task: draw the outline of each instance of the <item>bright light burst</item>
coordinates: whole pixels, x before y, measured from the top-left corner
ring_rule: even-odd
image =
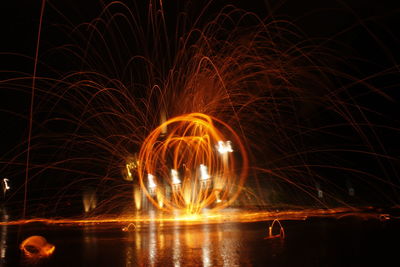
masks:
[[[209,175],[207,166],[203,165],[205,164],[200,164],[200,179],[204,181],[205,180],[206,180],[210,178],[210,175]]]
[[[159,208],[167,211],[183,210],[187,213],[197,213],[206,207],[214,210],[223,208],[236,200],[242,188],[247,175],[248,162],[246,150],[239,137],[229,125],[217,119],[201,113],[193,113],[172,118],[151,132],[142,145],[139,155],[138,175],[142,189],[150,201]],[[233,138],[235,144],[238,148],[238,155],[229,154],[228,158],[221,157],[214,148],[218,141],[227,137]],[[169,129],[167,135],[161,135],[165,126]],[[158,204],[161,198],[163,202],[163,208]],[[149,181],[148,186],[145,181],[146,173]],[[178,178],[178,170],[181,175],[181,179]]]
[[[178,172],[174,169],[171,169],[171,175],[172,183],[173,185],[177,185],[181,184],[181,182],[178,176]]]
[[[233,152],[233,150],[231,146],[231,142],[229,141],[223,142],[225,141],[218,141],[217,149],[220,154],[224,154],[228,153]]]

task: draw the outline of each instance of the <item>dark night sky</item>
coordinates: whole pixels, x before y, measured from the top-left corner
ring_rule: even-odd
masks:
[[[396,1],[384,1],[380,0],[366,1],[361,0],[347,1],[331,0],[327,1],[313,0],[299,1],[295,0],[255,1],[221,1],[213,1],[210,10],[202,17],[205,21],[224,5],[231,3],[237,6],[256,13],[262,17],[269,16],[286,19],[293,22],[304,34],[308,38],[323,38],[330,41],[326,42],[328,48],[337,49],[336,53],[344,57],[348,56],[355,59],[349,64],[353,66],[351,75],[357,75],[364,77],[394,69],[400,59],[400,32],[398,26],[400,22],[400,3]],[[2,2],[0,10],[0,53],[0,70],[8,70],[32,73],[33,67],[32,61],[21,57],[10,56],[15,53],[30,57],[34,56],[41,1],[23,0]],[[40,53],[44,53],[51,48],[69,42],[68,37],[59,32],[51,25],[67,23],[62,17],[68,18],[74,25],[97,17],[101,9],[95,0],[69,0],[67,1],[49,1],[45,11]],[[27,136],[27,122],[23,117],[28,113],[30,98],[29,93],[9,90],[1,88],[0,95],[0,118],[2,122],[0,133],[2,139],[0,151],[0,158],[17,144],[21,143]],[[384,114],[390,127],[399,128],[397,116],[400,97],[398,87],[400,80],[398,73],[388,75],[382,75],[371,82],[375,87],[382,88],[392,97],[392,102],[372,96],[364,98],[365,104]],[[399,158],[399,147],[396,141],[397,135],[392,132],[382,134],[391,156]],[[167,14],[173,14],[183,6],[184,1],[163,1]],[[195,15],[207,1],[193,1],[191,11]],[[69,69],[55,58],[51,63],[63,71]],[[6,79],[15,75],[8,73],[0,72],[0,80]],[[346,70],[346,66],[339,66],[342,70]],[[167,2],[174,2],[179,4],[171,4]]]
[[[400,38],[398,27],[399,22],[400,5],[395,1],[342,1],[331,0],[327,1],[310,0],[304,1],[259,1],[214,1],[208,13],[204,15],[205,20],[215,14],[210,10],[219,10],[223,5],[231,3],[237,6],[256,13],[261,17],[270,16],[287,19],[294,22],[305,35],[310,38],[323,38],[332,39],[352,49],[344,50],[342,45],[338,53],[351,55],[367,61],[371,64],[364,64],[357,62],[353,64],[365,76],[384,71],[396,65],[400,57],[400,53],[398,49]],[[34,56],[40,7],[40,1],[20,0],[3,2],[0,12],[1,21],[0,26],[1,37],[0,48],[1,53],[16,53],[30,57]],[[69,1],[50,1],[46,7],[41,49],[42,53],[53,46],[70,42],[65,35],[55,33],[54,30],[46,32],[50,25],[66,23],[58,12],[75,24],[95,18],[99,13],[101,9],[95,0],[85,1],[73,0]],[[2,90],[1,95],[1,106],[3,110],[13,111],[25,113],[28,108],[27,98],[16,93]],[[1,70],[16,70],[32,74],[33,66],[31,61],[9,56],[3,56],[0,65]],[[14,119],[7,120],[7,115],[1,119],[7,121],[8,129],[2,129],[2,136],[16,137],[24,129],[24,125],[13,123]],[[178,5],[171,5],[165,0],[165,6],[168,14],[172,14],[182,7],[183,1],[176,1]],[[375,103],[391,116],[394,110],[385,103]],[[209,1],[194,1],[192,10],[199,10]],[[386,83],[396,84],[395,77],[392,81],[378,81],[386,87]],[[392,96],[398,99],[399,93],[391,91]],[[2,73],[1,79],[8,78],[8,74]],[[336,48],[331,41],[328,45]],[[61,68],[66,67],[59,64]],[[1,150],[4,151],[4,145]]]

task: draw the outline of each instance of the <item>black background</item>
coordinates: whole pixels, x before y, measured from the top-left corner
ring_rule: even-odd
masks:
[[[206,4],[211,3],[206,13],[202,17],[204,21],[214,16],[224,5],[231,4],[257,14],[262,18],[271,17],[291,21],[309,38],[325,38],[328,46],[332,46],[338,54],[351,56],[353,60],[352,65],[359,70],[360,76],[365,77],[396,68],[400,56],[399,47],[400,37],[398,27],[400,20],[400,4],[396,1],[338,1],[334,0],[324,1],[311,0],[303,1],[192,1],[190,9],[194,15],[198,15]],[[0,65],[1,71],[19,71],[29,74],[33,74],[33,58],[35,54],[41,1],[19,0],[2,3],[0,10],[0,31],[1,35],[0,50],[2,54]],[[54,32],[54,26],[58,24],[70,25],[90,21],[98,16],[102,9],[98,1],[91,0],[87,1],[69,0],[71,1],[50,1],[46,3],[39,56],[50,49],[70,41],[66,34]],[[1,136],[9,141],[3,143],[0,151],[5,152],[17,142],[25,138],[26,121],[20,121],[18,117],[26,115],[29,108],[30,98],[26,93],[20,94],[7,90],[2,90],[0,97],[2,122]],[[398,80],[397,74],[373,81],[378,88],[395,87],[385,91],[396,101],[400,98],[397,88]],[[379,111],[384,112],[388,117],[396,118],[397,105],[378,98],[372,100]],[[165,2],[164,6],[167,14],[173,14],[182,9],[185,1],[175,1],[171,3]],[[137,10],[145,10],[145,1],[136,1]],[[2,80],[13,76],[8,73],[2,72],[0,77]],[[69,69],[64,64],[55,63],[61,69]],[[16,58],[15,53],[22,56]],[[9,113],[17,113],[15,117]],[[340,47],[333,44],[340,43]],[[40,73],[40,65],[38,71]]]

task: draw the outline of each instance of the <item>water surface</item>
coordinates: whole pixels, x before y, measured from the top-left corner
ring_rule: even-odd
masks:
[[[69,226],[34,224],[19,226],[1,226],[1,266],[26,266],[18,247],[19,242],[31,235],[40,235],[56,246],[55,253],[48,259],[39,262],[36,266],[202,266],[365,266],[381,266],[398,262],[398,243],[400,235],[400,223],[396,220],[381,221],[377,219],[364,219],[350,216],[341,219],[325,218],[308,219],[304,221],[281,221],[286,233],[286,238],[264,239],[268,234],[268,226],[272,222],[204,224],[196,225],[152,223],[144,225],[137,224],[136,229],[130,228],[128,232],[121,231],[121,224],[105,225]]]

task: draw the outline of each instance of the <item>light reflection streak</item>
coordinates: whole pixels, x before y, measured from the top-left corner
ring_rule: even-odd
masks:
[[[211,242],[210,237],[210,225],[208,224],[204,224],[203,227],[202,232],[203,236],[202,243],[202,257],[203,265],[204,267],[208,267],[212,266],[212,263],[210,255],[210,246]]]
[[[149,213],[150,218],[149,227],[149,231],[148,250],[148,257],[149,261],[148,261],[150,266],[155,266],[157,257],[157,247],[156,228],[156,223],[154,219],[155,218],[155,214],[154,210],[150,210]]]
[[[98,253],[98,249],[97,238],[94,231],[93,224],[88,224],[83,226],[83,252],[84,266],[89,266],[93,263],[93,259],[97,258]]]
[[[236,224],[231,226],[234,228],[229,227],[229,230],[225,229],[224,228],[223,234],[225,235],[229,235],[230,238],[228,240],[221,235],[219,236],[222,237],[218,242],[219,246],[220,244],[219,249],[223,264],[224,267],[239,266],[240,266],[239,259],[239,251],[237,251],[238,244],[239,240],[240,229],[237,229],[237,225]],[[220,234],[223,231],[219,231]]]
[[[4,224],[3,224],[1,228],[1,232],[0,251],[0,267],[6,266],[7,244],[7,239],[8,225]],[[9,218],[9,215],[8,215],[6,210],[5,207],[3,207],[1,208],[2,218],[1,222],[8,222]]]
[[[133,255],[133,248],[131,242],[130,242],[126,245],[125,260],[125,265],[126,267],[133,266],[134,266]]]
[[[181,257],[181,248],[180,237],[179,224],[177,221],[174,223],[173,234],[173,248],[172,255],[173,263],[174,267],[180,267]]]
[[[140,232],[135,231],[134,234],[135,240],[134,238],[135,243],[136,253],[136,260],[137,258],[139,262],[143,262],[144,255],[143,251],[143,247],[142,236]]]
[[[133,231],[128,230],[127,232],[128,236],[127,235],[128,241],[126,245],[125,260],[125,266],[128,267],[133,266],[137,266],[137,261],[142,262],[142,250],[141,235],[139,232],[140,227],[140,223],[137,223]],[[128,227],[129,229],[129,224]]]

